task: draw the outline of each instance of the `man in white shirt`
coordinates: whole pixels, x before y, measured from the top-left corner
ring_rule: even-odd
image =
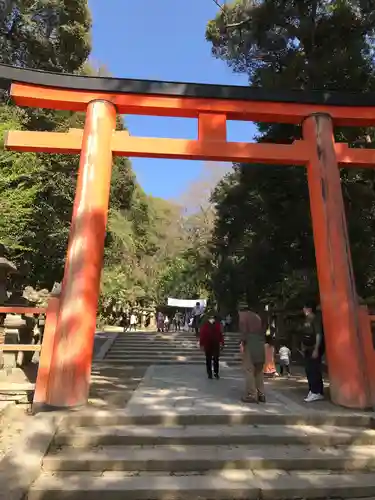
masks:
[[[136,330],[137,324],[137,318],[135,314],[133,312],[130,317],[130,331],[133,327],[134,332]]]
[[[290,371],[290,361],[291,353],[290,349],[286,346],[282,345],[279,350],[279,357],[280,371],[280,375],[283,375],[284,371],[284,367],[286,371],[288,376],[290,376],[291,372]]]
[[[192,317],[193,319],[192,326],[195,331],[196,336],[198,337],[199,335],[199,328],[201,316],[203,315],[204,309],[201,305],[200,302],[196,302],[196,306],[192,309]]]

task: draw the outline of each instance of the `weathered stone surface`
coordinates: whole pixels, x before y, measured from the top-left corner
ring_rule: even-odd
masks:
[[[61,417],[44,414],[33,418],[11,451],[4,456],[0,462],[0,500],[19,500],[23,499],[31,484],[36,480],[40,473],[42,461],[50,445]]]
[[[323,426],[319,427],[304,425],[285,426],[277,425],[273,426],[261,425],[200,425],[163,427],[142,425],[136,426],[127,426],[99,427],[79,427],[73,432],[66,430],[59,431],[55,437],[55,444],[76,446],[78,447],[104,445],[133,445],[141,443],[145,445],[186,444],[190,445],[231,444],[258,444],[271,445],[312,444],[319,446],[375,444],[375,430],[358,428],[331,426]]]
[[[111,349],[107,352],[105,359],[113,363],[128,363],[148,365],[153,364],[200,364],[204,365],[204,355],[197,345],[197,340],[194,333],[190,332],[183,331],[179,332],[170,332],[162,334],[139,332],[128,332],[119,334]],[[235,333],[231,333],[226,336],[226,344],[221,356],[222,365],[224,366],[230,363],[237,365],[241,363],[241,359],[239,349],[239,334]]]
[[[126,407],[115,410],[88,410],[69,413],[60,428],[53,447],[43,461],[45,471],[30,489],[28,500],[81,500],[84,496],[89,499],[172,500],[222,499],[229,500],[260,498],[269,499],[313,498],[330,496],[340,498],[371,496],[375,490],[375,446],[372,413],[355,412],[334,408],[327,403],[309,406],[292,397],[284,390],[277,390],[273,382],[266,382],[267,405],[246,405],[240,402],[243,386],[242,370],[223,367],[220,381],[206,379],[204,366],[154,366],[149,369]],[[127,384],[118,384],[118,390],[127,391]],[[103,384],[103,389],[109,391],[113,384]],[[114,381],[118,369],[112,366]],[[291,381],[281,381],[280,389]]]
[[[326,447],[304,446],[260,446],[228,445],[206,446],[175,445],[171,446],[111,446],[94,448],[90,451],[83,450],[78,453],[75,449],[67,448],[55,455],[50,455],[44,458],[42,467],[46,470],[136,470],[173,472],[178,471],[197,471],[214,470],[226,468],[235,469],[271,469],[276,468],[284,470],[360,470],[366,468],[375,469],[375,446]]]
[[[292,472],[288,474],[279,472],[275,474],[271,471],[255,471],[255,480],[261,491],[262,499],[266,500],[300,498],[331,498],[329,497],[349,498],[357,495],[365,497],[373,495],[375,488],[374,482],[375,478],[375,474],[317,474],[313,472]]]
[[[90,500],[103,500],[103,494],[107,500],[125,499],[132,500],[161,500],[169,499],[194,500],[198,498],[233,499],[245,499],[249,500],[258,498],[259,489],[254,482],[252,473],[248,472],[246,476],[226,478],[219,475],[191,476],[172,476],[168,475],[128,477],[123,477],[117,474],[112,475],[107,473],[101,477],[88,478],[86,475],[82,477],[78,474],[63,479],[47,475],[42,475],[29,491],[28,500],[44,500],[48,498],[57,500],[70,498],[75,499],[81,498],[80,495],[87,494]],[[66,493],[70,493],[69,497]]]
[[[241,499],[265,498],[271,499],[310,498],[324,498],[329,497],[348,498],[358,495],[372,496],[375,486],[375,474],[366,474],[317,476],[309,473],[304,474],[298,473],[287,474],[276,471],[266,471],[259,474],[248,471],[223,471],[219,473],[212,473],[201,476],[178,476],[154,475],[130,477],[117,473],[106,473],[101,477],[77,474],[72,474],[68,476],[52,476],[44,473],[33,485],[28,496],[28,500],[60,500],[65,499],[77,500],[86,494],[90,500],[102,500],[104,494],[107,500],[127,499],[134,500],[188,499],[194,500],[198,498],[234,500]]]

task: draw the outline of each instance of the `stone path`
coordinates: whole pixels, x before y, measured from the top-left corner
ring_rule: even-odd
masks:
[[[106,363],[95,364],[92,367],[89,405],[92,407],[111,409],[121,408],[125,407],[142,380],[148,367],[146,366],[129,367],[127,366],[116,366]]]
[[[279,378],[266,380],[266,389],[267,405],[246,405],[240,401],[244,391],[244,378],[240,368],[221,367],[221,380],[211,380],[207,379],[204,366],[162,366],[154,365],[148,368],[144,378],[131,398],[127,407],[127,411],[136,414],[171,413],[175,412],[182,413],[215,414],[220,413],[253,412],[265,414],[305,414],[325,411],[343,414],[354,414],[349,410],[337,408],[328,401],[318,402],[308,405],[302,401],[306,393],[306,383],[303,375],[297,375],[290,379]]]
[[[244,385],[241,369],[234,367],[221,367],[221,380],[207,380],[204,363],[197,365],[153,365],[148,368],[143,379],[140,372],[136,378],[133,369],[99,364],[95,366],[92,391],[97,392],[99,402],[93,403],[93,407],[69,414],[60,423],[46,454],[42,459],[42,472],[29,489],[27,500],[79,500],[86,497],[92,500],[110,499],[153,500],[175,499],[179,500],[214,499],[231,500],[303,498],[307,499],[330,498],[371,497],[375,490],[375,435],[371,413],[353,412],[335,407],[328,402],[306,405],[301,401],[307,385],[298,374],[291,379],[273,379],[266,382],[267,404],[246,406],[240,400]],[[130,388],[129,379],[132,373],[134,387]],[[113,395],[106,399],[105,394],[112,391]]]
[[[131,332],[119,333],[105,355],[105,361],[108,362],[126,365],[142,365],[161,364],[168,365],[181,364],[185,365],[196,364],[202,364],[204,361],[204,355],[197,345],[197,340],[194,333],[190,331],[186,331],[176,332],[172,331],[163,333],[151,332]],[[225,334],[225,346],[221,355],[221,361],[222,365],[239,365],[241,361],[239,347],[240,338],[238,333],[231,332]]]

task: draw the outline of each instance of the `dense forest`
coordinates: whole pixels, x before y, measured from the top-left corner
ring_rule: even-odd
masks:
[[[216,18],[208,23],[206,35],[214,56],[224,61],[235,71],[248,74],[249,84],[266,89],[330,90],[364,92],[374,90],[374,51],[375,1],[269,0],[257,1],[237,0],[223,4]],[[261,301],[287,307],[297,306],[305,299],[317,299],[318,290],[306,175],[305,170],[292,166],[234,165],[234,169],[214,190],[212,198],[217,213],[212,242],[213,264],[211,269],[212,287],[219,303],[231,308],[243,297],[250,303]],[[342,186],[346,206],[353,261],[359,295],[365,298],[375,295],[375,170],[342,170]],[[288,143],[300,137],[300,127],[280,124],[259,124],[256,142]],[[355,147],[371,147],[375,131],[348,128],[335,131],[337,141],[344,141]]]
[[[137,183],[130,160],[118,157],[114,161],[104,267],[102,277],[102,302],[112,298],[125,304],[162,304],[168,296],[189,298],[208,297],[223,311],[233,311],[240,300],[268,303],[291,307],[318,294],[306,175],[303,169],[292,166],[237,165],[214,187],[210,204],[196,203],[194,210],[186,210],[183,203],[178,204],[148,196]],[[268,89],[323,89],[365,92],[375,90],[374,59],[375,1],[264,0],[260,1],[237,0],[223,3],[216,17],[207,24],[206,38],[212,49],[213,56],[220,59],[234,71],[248,75],[249,84]],[[73,203],[78,163],[78,156],[41,154],[21,154],[0,150],[0,241],[7,247],[7,256],[18,265],[20,284],[49,288],[62,277]],[[0,13],[0,62],[52,71],[94,75],[103,72],[89,63],[91,21],[87,0],[9,1]],[[342,185],[346,206],[354,266],[359,294],[365,298],[375,296],[375,171],[351,169],[342,171]],[[16,108],[3,93],[0,102],[0,138],[7,129],[64,131],[72,127],[83,128],[84,114]],[[256,141],[286,143],[300,137],[300,127],[259,123]],[[374,131],[369,129],[336,129],[336,140],[349,142],[353,147],[372,147]],[[119,118],[118,129],[125,128],[124,122]]]
[[[194,296],[202,294],[198,270],[190,271],[195,262],[195,254],[200,254],[202,242],[201,226],[206,222],[204,212],[187,216],[182,206],[146,195],[136,181],[130,160],[116,157],[113,167],[109,216],[102,283],[102,302],[112,298],[124,304],[164,302],[168,295],[187,294]],[[16,263],[19,273],[13,286],[31,285],[38,288],[51,288],[54,282],[61,281],[71,219],[79,157],[70,155],[32,154],[8,152],[1,148],[0,155],[1,170],[0,181],[0,242],[6,246],[8,257]],[[103,73],[103,69],[92,67],[88,61],[91,49],[90,35],[91,21],[87,0],[37,1],[6,2],[7,10],[0,12],[0,62],[51,71],[93,75]],[[3,93],[0,104],[0,137],[2,142],[6,129],[65,131],[72,127],[83,128],[84,114],[37,109],[21,109],[14,106]],[[124,128],[124,122],[119,118],[118,129]],[[181,277],[185,287],[181,290]]]

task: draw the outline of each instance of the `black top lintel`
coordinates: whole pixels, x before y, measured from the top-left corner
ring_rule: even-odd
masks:
[[[307,104],[341,106],[375,106],[375,93],[344,93],[327,90],[317,91],[285,90],[272,90],[247,86],[221,85],[198,83],[156,81],[135,79],[85,76],[60,73],[55,73],[32,69],[27,69],[0,64],[0,88],[5,90],[9,89],[12,82],[65,89],[103,93],[157,95],[162,96],[238,100]]]

